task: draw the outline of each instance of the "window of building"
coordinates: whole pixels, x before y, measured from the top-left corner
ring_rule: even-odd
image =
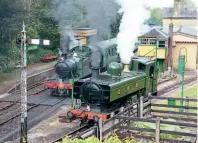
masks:
[[[166,45],[166,41],[159,41],[159,46],[157,47],[163,47],[163,49]]]
[[[148,39],[140,39],[140,44],[148,44]]]
[[[150,45],[156,45],[156,40],[154,39],[150,39]]]
[[[148,45],[155,45],[156,44],[156,40],[154,39],[139,39],[139,44]]]

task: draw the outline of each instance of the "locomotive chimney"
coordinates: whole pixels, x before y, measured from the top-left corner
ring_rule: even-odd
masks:
[[[92,74],[92,78],[97,78],[99,74],[100,64],[101,66],[100,62],[101,64],[101,53],[99,49],[95,47],[96,48],[92,49],[91,60],[91,64]]]
[[[93,69],[92,67],[92,78],[97,78],[99,74],[99,69]]]
[[[173,42],[173,24],[172,22],[169,26],[169,32],[168,47],[168,70],[171,75],[172,69],[172,52],[173,44],[172,46]]]
[[[60,45],[62,52],[62,57],[65,59],[67,59],[67,53],[69,49],[69,45],[70,39],[69,35],[67,33],[63,33],[62,35],[61,33],[60,41]]]
[[[124,64],[124,68],[123,71],[126,72],[130,72],[129,68],[129,64]]]

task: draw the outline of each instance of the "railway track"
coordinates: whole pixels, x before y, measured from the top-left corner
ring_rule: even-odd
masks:
[[[34,84],[27,87],[28,93],[28,95],[35,95],[45,90],[45,89],[43,85],[43,82],[45,81],[42,81],[38,82]],[[19,94],[22,92],[19,90],[14,90],[10,93],[13,94]]]
[[[18,108],[12,112],[9,111],[11,111],[11,107],[10,110],[5,111],[5,113],[11,113],[6,116],[7,117],[1,118],[1,115],[0,117],[0,142],[4,142],[10,140],[17,139],[19,134],[20,128],[20,108]],[[53,113],[60,107],[65,104],[65,103],[67,99],[61,99],[52,105],[41,104],[46,101],[42,101],[38,104],[32,105],[30,104],[28,107],[28,127],[29,129],[41,121],[46,118]],[[2,117],[6,114],[2,115]],[[13,107],[14,109],[14,106]],[[8,111],[10,112],[7,112]]]
[[[15,100],[17,101],[0,101],[0,126],[2,126],[4,124],[17,117],[20,116],[20,109],[21,111],[20,104],[20,99]],[[34,95],[41,93],[43,91],[44,91],[42,87],[42,82],[35,84],[29,87],[28,88],[28,94],[29,92],[28,96],[32,95]],[[29,111],[34,108],[38,106],[44,101],[41,101],[41,103],[35,104],[28,104],[28,108],[27,111]],[[19,94],[21,93],[17,91],[14,93]],[[33,93],[35,94],[33,94],[32,90],[35,91],[35,90],[36,88],[36,92]],[[40,90],[37,89],[39,88]]]
[[[173,85],[168,86],[165,88],[159,91],[158,92],[158,96],[164,95],[164,94],[179,88],[181,86],[181,82],[180,82],[178,83],[177,83]],[[191,78],[184,81],[184,83],[185,85],[196,82],[197,80],[197,78]]]
[[[68,99],[53,97],[49,96],[48,91],[46,91],[42,85],[43,81],[40,82],[35,84],[28,87],[28,105],[27,109],[28,115],[28,127],[35,125],[44,119],[49,115],[50,115],[58,108],[68,101],[65,101]],[[14,137],[15,139],[19,135],[20,127],[20,117],[21,113],[20,102],[20,91],[17,90],[12,92],[8,97],[3,98],[0,102],[0,142],[4,142],[7,140],[13,140]]]

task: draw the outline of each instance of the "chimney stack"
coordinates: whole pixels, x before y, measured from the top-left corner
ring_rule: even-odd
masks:
[[[182,0],[174,0],[174,12],[173,17],[180,17],[181,1]]]
[[[129,64],[124,64],[124,68],[123,71],[126,72],[130,72],[129,68]]]
[[[173,42],[173,26],[174,26],[172,22],[169,26],[169,32],[168,47],[168,68],[170,73],[172,70],[172,52],[173,44],[172,46]]]

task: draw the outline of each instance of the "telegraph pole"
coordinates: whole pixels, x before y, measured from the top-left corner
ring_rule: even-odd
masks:
[[[27,143],[27,60],[26,55],[27,57],[26,52],[26,36],[25,25],[23,21],[22,29],[23,28],[21,32],[21,69],[22,67],[21,76],[21,136],[20,143]]]

